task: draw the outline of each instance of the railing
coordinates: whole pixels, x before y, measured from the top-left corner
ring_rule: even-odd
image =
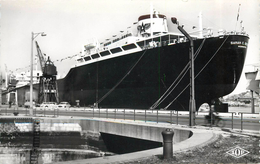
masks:
[[[248,120],[244,119],[244,116],[247,115],[252,115],[252,113],[244,112],[240,112],[237,114],[241,115],[240,120],[241,118],[240,122],[241,124],[241,128],[239,129],[243,130],[244,121],[245,122],[249,124],[250,123],[251,124],[255,122],[251,120]],[[258,122],[258,127],[260,127],[260,114],[259,112],[258,119],[259,117]],[[259,130],[260,132],[260,129],[258,129]]]
[[[63,109],[55,108],[50,109],[46,108],[41,108],[37,107],[39,108],[34,108],[33,112],[35,117],[59,117],[60,115],[64,115],[86,117],[99,118],[128,120],[148,122],[152,122],[157,123],[161,122],[179,125],[189,125],[189,120],[188,111],[180,111],[158,110],[147,110],[131,109],[127,109],[91,108],[61,108]],[[230,112],[228,113],[219,113],[219,115],[225,122],[225,128],[236,129],[245,130],[243,129],[252,130],[259,130],[259,115],[250,113],[242,112],[236,113],[238,112]],[[0,115],[4,116],[7,115],[18,115],[18,116],[22,115],[29,116],[29,108],[20,108],[14,107],[12,108],[1,108]],[[205,126],[212,127],[214,126],[211,120],[210,124],[205,123],[205,115],[209,114],[205,112],[196,112],[196,126]]]
[[[92,115],[92,118],[96,118],[94,117],[100,118],[121,119],[126,120],[126,116],[129,116],[128,120],[130,120],[130,119],[135,121],[140,120],[145,121],[143,122],[151,121],[151,119],[149,121],[149,117],[152,118],[156,118],[154,120],[152,119],[154,122],[159,123],[159,120],[160,116],[163,117],[167,118],[167,114],[170,114],[170,116],[168,117],[170,121],[170,123],[174,123],[173,121],[174,117],[176,121],[176,124],[178,124],[178,120],[179,114],[178,116],[178,111],[163,111],[159,112],[159,110],[146,110],[128,109],[103,109],[97,108],[99,109],[90,108],[92,109],[86,109],[89,111],[91,110]],[[102,118],[102,114],[103,112],[103,116]],[[104,116],[105,114],[105,118]]]

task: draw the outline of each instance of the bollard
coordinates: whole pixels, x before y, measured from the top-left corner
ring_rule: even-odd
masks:
[[[173,158],[173,138],[174,132],[170,129],[168,128],[162,132],[163,140],[163,157],[164,159],[168,159]]]

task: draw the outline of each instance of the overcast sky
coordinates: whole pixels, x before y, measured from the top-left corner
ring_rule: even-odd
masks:
[[[152,2],[155,9],[160,13],[166,15],[168,19],[168,24],[171,31],[178,32],[177,27],[170,22],[170,17],[176,17],[188,32],[192,32],[192,26],[198,26],[198,15],[201,11],[203,15],[203,26],[213,28],[215,32],[219,29],[225,29],[228,31],[240,31],[240,22],[243,21],[244,28],[250,37],[246,62],[246,71],[254,68],[247,66],[259,63],[259,0],[159,0],[66,0],[0,0],[0,65],[2,72],[7,64],[7,69],[14,71],[16,70],[23,71],[29,70],[31,50],[31,33],[44,32],[48,35],[45,37],[38,36],[35,40],[37,40],[43,53],[51,57],[58,69],[58,73],[63,75],[67,73],[74,60],[65,58],[77,54],[82,50],[82,46],[87,43],[89,39],[96,38],[101,42],[105,39],[110,38],[121,31],[126,31],[129,26],[136,22],[139,16],[150,12],[150,3]],[[245,90],[246,84],[245,78],[243,73],[242,78],[237,90]],[[239,21],[236,23],[239,5],[240,3]],[[34,46],[34,54],[36,55],[35,44]]]

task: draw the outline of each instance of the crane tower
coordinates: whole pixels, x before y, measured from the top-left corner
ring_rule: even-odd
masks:
[[[37,41],[35,41],[41,68],[42,72],[42,76],[40,76],[40,80],[38,94],[38,103],[40,104],[43,102],[59,102],[58,91],[57,83],[56,78],[57,72],[56,67],[50,59],[49,56],[46,61],[44,57],[38,44]]]

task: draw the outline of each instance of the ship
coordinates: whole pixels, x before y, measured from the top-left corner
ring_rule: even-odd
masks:
[[[101,43],[94,39],[83,47],[82,53],[77,59],[77,64],[72,67],[64,78],[58,80],[59,98],[62,101],[66,101],[73,105],[88,106],[103,108],[145,109],[189,110],[190,92],[190,67],[189,50],[190,42],[183,34],[168,31],[167,18],[164,14],[154,13],[140,16],[136,24],[137,34],[129,33],[125,34],[108,41]],[[201,104],[205,103],[212,104],[213,100],[231,93],[236,87],[240,78],[245,60],[249,37],[244,31],[240,32],[232,32],[220,31],[217,36],[213,36],[212,32],[208,31],[206,35],[200,36],[191,36],[194,43],[194,75],[196,108],[198,109]]]
[[[150,14],[142,15],[138,17],[138,22],[133,23],[137,33],[129,32],[123,32],[109,40],[99,43],[97,39],[93,39],[84,45],[81,54],[77,56],[76,64],[72,66],[65,77],[57,80],[59,100],[63,102],[68,102],[73,106],[108,108],[139,109],[162,109],[184,111],[189,111],[190,93],[190,46],[190,42],[186,36],[178,32],[172,32],[168,30],[167,20],[166,16],[157,12],[151,12]],[[201,32],[198,36],[192,35],[194,54],[194,88],[196,107],[197,111],[202,103],[212,104],[213,100],[231,93],[236,87],[239,81],[245,61],[249,37],[244,31],[239,32],[233,31],[229,32],[221,30],[214,36],[211,29],[206,29],[206,33]]]

